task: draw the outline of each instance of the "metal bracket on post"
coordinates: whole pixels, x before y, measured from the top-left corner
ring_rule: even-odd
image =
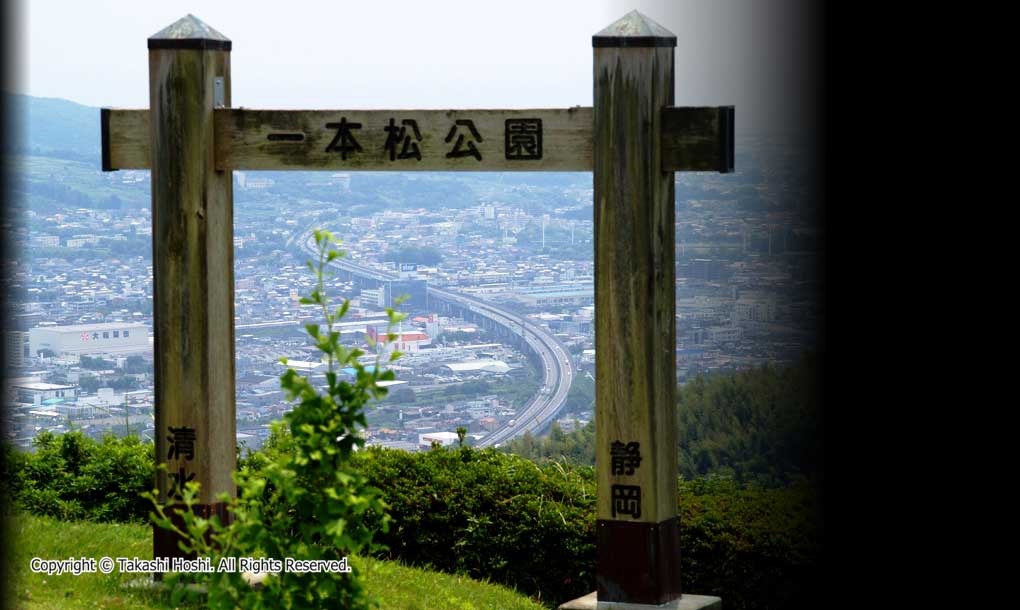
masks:
[[[214,108],[221,108],[225,107],[225,92],[224,77],[214,77],[214,87],[213,104]]]

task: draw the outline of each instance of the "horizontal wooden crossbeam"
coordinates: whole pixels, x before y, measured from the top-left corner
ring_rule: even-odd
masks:
[[[149,130],[149,110],[134,110],[101,108],[102,171],[114,171],[124,169],[151,169]]]
[[[734,169],[734,106],[717,107],[667,107],[662,110],[661,157],[663,171],[716,171],[722,173],[732,173]]]
[[[592,107],[577,107],[565,109],[504,110],[256,110],[229,108],[215,109],[215,167],[220,170],[449,171],[592,171]],[[733,107],[667,107],[662,110],[661,158],[663,171],[709,171],[730,172],[733,168]],[[148,169],[151,165],[149,150],[149,110],[101,109],[103,170]]]
[[[343,170],[446,171],[578,171],[591,166],[591,108],[515,110],[429,110],[307,111],[232,110],[216,114],[217,169],[240,168],[257,170],[316,169]]]

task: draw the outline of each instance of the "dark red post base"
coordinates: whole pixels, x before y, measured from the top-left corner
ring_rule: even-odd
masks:
[[[176,533],[153,524],[153,558],[166,557],[182,557],[186,559],[196,559],[195,553],[186,554],[180,549],[179,542],[183,539]],[[210,504],[196,504],[193,508],[193,512],[200,517],[208,519],[214,515],[219,518],[220,523],[225,524],[232,522],[232,514],[228,511],[226,503],[221,502]],[[176,527],[183,530],[184,526],[183,518],[173,511],[184,507],[184,504],[167,506],[163,509]],[[162,580],[162,573],[154,573],[154,580]],[[212,542],[210,533],[206,533],[206,542]]]
[[[680,539],[679,518],[675,517],[659,523],[629,522],[610,520],[597,520],[597,560],[596,577],[598,601],[617,602],[657,605],[666,603],[681,596],[680,565]]]

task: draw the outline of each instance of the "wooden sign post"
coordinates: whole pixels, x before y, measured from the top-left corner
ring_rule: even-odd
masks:
[[[216,496],[236,493],[232,477],[236,464],[232,173],[214,169],[214,107],[230,105],[230,40],[189,15],[148,39],[150,75],[150,141],[153,227],[155,427],[157,461],[167,464],[167,470],[157,470],[157,486],[161,500],[179,500],[185,482],[200,482],[199,508],[205,516],[218,513],[222,521],[229,518]],[[154,557],[181,555],[175,537],[166,530],[154,526]]]
[[[186,481],[201,482],[200,511],[228,518],[215,496],[234,493],[235,443],[232,199],[232,170],[549,171],[594,171],[598,507],[598,591],[563,608],[667,606],[693,608],[717,605],[720,599],[680,595],[679,532],[676,502],[677,455],[675,421],[674,171],[733,171],[733,107],[673,108],[673,55],[677,37],[635,10],[594,36],[594,108],[507,110],[327,110],[281,111],[230,108],[230,40],[189,14],[150,39],[150,108],[146,110],[101,110],[103,171],[150,168],[152,172],[157,462],[168,466],[156,481],[162,500],[175,499]],[[157,528],[154,535],[154,556],[180,556],[175,540]]]
[[[675,271],[674,173],[662,170],[661,130],[662,108],[672,106],[675,36],[635,11],[594,36],[594,203],[595,285],[597,532],[597,601],[662,604],[680,597],[680,534],[677,510]]]

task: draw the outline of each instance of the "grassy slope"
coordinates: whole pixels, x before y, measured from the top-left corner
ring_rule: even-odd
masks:
[[[151,558],[151,528],[142,525],[100,524],[81,522],[65,522],[29,515],[18,515],[12,522],[10,532],[13,539],[7,545],[13,572],[8,581],[11,598],[7,603],[14,608],[38,609],[93,608],[137,608],[152,609],[173,608],[168,597],[146,590],[125,590],[119,585],[128,580],[137,579],[137,575],[99,574],[49,576],[31,573],[28,566],[31,558],[62,559],[73,557],[128,557]],[[389,562],[362,560],[353,563],[353,568],[363,570],[369,591],[380,598],[381,608],[399,610],[504,608],[508,610],[542,610],[543,606],[505,588],[460,577],[429,572]]]

